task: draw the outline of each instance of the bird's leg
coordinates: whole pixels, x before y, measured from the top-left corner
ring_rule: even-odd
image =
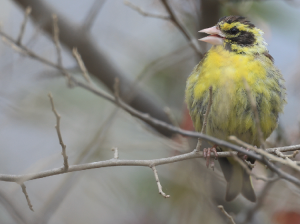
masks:
[[[242,153],[238,152],[237,155],[239,157],[247,164],[250,169],[254,168],[254,163],[253,159],[249,158],[248,160],[248,156]],[[250,151],[250,149],[248,148],[246,148],[246,151]],[[242,149],[244,149],[243,147]]]
[[[246,161],[248,158],[248,156],[240,152],[238,152],[237,155],[239,157],[243,160]],[[241,147],[241,149],[244,149],[247,151],[250,151],[250,149],[248,148],[245,149],[246,148]]]
[[[206,165],[208,169],[209,165],[211,165],[211,168],[214,169],[214,160],[210,161],[211,153],[212,152],[213,152],[215,156],[215,160],[217,160],[218,156],[217,151],[216,152],[217,145],[216,144],[212,146],[214,147],[208,148],[204,148],[203,151],[203,155],[206,160]]]

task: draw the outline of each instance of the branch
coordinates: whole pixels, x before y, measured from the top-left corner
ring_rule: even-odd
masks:
[[[35,211],[33,209],[33,207],[30,200],[26,190],[26,187],[23,182],[21,185],[20,183],[22,190],[22,191],[24,194],[28,205],[31,211]]]
[[[173,12],[173,11],[169,3],[168,4],[168,0],[161,0],[162,3],[169,14],[170,15],[170,19],[173,23],[181,32],[185,37],[191,44],[192,47],[195,51],[202,59],[203,55],[200,50],[197,40],[192,36],[190,34],[186,29],[180,22],[176,16]]]
[[[164,198],[168,198],[171,196],[166,194],[162,191],[162,187],[160,182],[159,179],[156,168],[154,167],[156,166],[151,166],[152,170],[153,170],[154,174],[157,184],[159,192],[159,194],[161,194]]]
[[[300,181],[296,178],[278,168],[273,164],[260,155],[250,151],[248,151],[228,142],[200,133],[188,131],[184,130],[152,117],[148,114],[143,113],[133,108],[121,100],[104,92],[79,81],[77,81],[74,77],[70,76],[70,79],[75,86],[79,86],[115,104],[133,116],[149,124],[154,127],[167,131],[169,133],[175,133],[190,137],[199,138],[212,142],[216,144],[221,147],[226,147],[238,152],[242,153],[267,165],[276,173],[281,177],[297,185],[300,186]],[[22,45],[17,46],[20,51],[37,60],[45,64],[53,67],[57,69],[62,72],[66,71],[62,67],[44,58],[39,56]],[[12,47],[16,46],[15,41],[10,37],[1,31],[0,33]],[[41,178],[39,173],[37,176],[33,175],[23,176],[25,178]],[[292,146],[292,151],[299,150],[298,146]],[[57,173],[55,170],[54,174],[47,173],[46,175],[52,175],[60,174],[61,172]],[[297,164],[286,164],[291,166],[297,167]],[[249,146],[249,149],[258,150],[260,149],[253,149],[253,146]],[[3,179],[6,179],[7,176],[3,175]],[[274,157],[276,159],[280,161],[280,158]],[[261,154],[265,153],[262,149]],[[74,171],[79,171],[75,169]],[[271,152],[274,153],[274,151]],[[7,178],[10,179],[10,177]]]
[[[230,220],[231,224],[236,224],[233,218],[231,217],[233,216],[231,216],[227,213],[222,205],[219,205],[218,207],[222,212],[222,213],[226,215],[226,217]]]
[[[73,23],[67,19],[55,9],[50,6],[45,1],[35,0],[14,0],[17,4],[23,8],[27,7],[29,4],[32,8],[31,16],[34,22],[44,30],[48,35],[52,36],[52,14],[56,14],[59,19],[59,23],[58,25],[60,32],[59,38],[61,43],[71,52],[74,47],[77,47],[81,55],[83,61],[88,71],[101,81],[112,92],[113,83],[115,78],[119,79],[121,84],[120,87],[120,93],[126,93],[132,84],[132,82],[120,71],[116,67],[98,47],[94,40],[88,32],[83,32],[78,25]],[[140,88],[136,88],[132,91],[134,96],[129,103],[135,109],[149,113],[152,116],[160,120],[170,123],[168,118],[162,109],[162,106],[158,104],[151,98]],[[171,137],[172,133],[166,129],[162,129],[158,127],[153,127],[159,132],[167,137]]]
[[[57,52],[57,63],[61,68],[62,66],[62,62],[61,49],[59,41],[59,33],[58,20],[57,15],[53,14],[52,16],[53,22],[53,38]]]
[[[105,2],[105,0],[95,0],[90,9],[90,10],[87,15],[84,22],[83,21],[82,27],[84,31],[85,32],[89,31],[91,28],[98,14]]]
[[[157,18],[165,20],[169,20],[171,19],[170,16],[159,15],[146,12],[139,7],[128,1],[124,1],[124,4],[136,11],[142,15],[148,17]]]
[[[254,150],[256,153],[248,151],[228,142],[200,133],[183,130],[151,116],[135,109],[121,100],[104,92],[79,81],[74,78],[69,76],[74,85],[81,87],[97,95],[102,97],[118,106],[133,116],[149,124],[164,133],[175,133],[190,137],[199,138],[212,142],[221,147],[226,147],[238,152],[242,153],[252,158],[265,164],[266,165],[279,176],[293,183],[298,186],[300,186],[300,181],[296,178],[277,167],[265,158],[266,152],[260,149],[256,149],[252,146],[248,147]],[[127,160],[119,160],[114,162],[106,161],[89,164],[70,166],[68,170],[55,169],[33,174],[21,175],[0,175],[0,180],[16,182],[23,182],[27,180],[35,179],[59,174],[68,172],[72,172],[81,170],[97,168],[108,166],[148,166],[159,165],[183,160],[193,158],[199,158],[200,153],[196,152],[192,152],[192,154],[183,154],[182,157],[168,158],[149,161],[152,163],[148,164],[149,160],[145,161]],[[18,49],[18,52],[21,52],[45,64],[54,67],[63,73],[67,71],[59,65],[39,56],[22,45],[17,46],[15,41],[10,37],[1,31],[0,34],[14,49]],[[269,154],[268,157],[294,168],[299,171],[299,168],[296,163],[289,163],[281,158],[278,158]],[[300,147],[296,146],[292,146],[292,149],[288,149],[291,151],[298,150]],[[229,153],[225,156],[231,156]],[[218,155],[222,155],[219,152]],[[200,157],[203,157],[202,153]]]
[[[86,170],[106,167],[123,166],[142,166],[146,167],[157,166],[186,160],[191,159],[200,158],[204,158],[203,153],[201,152],[192,151],[192,152],[187,153],[180,155],[164,158],[149,160],[119,160],[121,159],[115,160],[108,160],[82,164],[76,165],[70,165],[68,170],[63,170],[60,168],[56,168],[48,170],[30,174],[20,175],[0,174],[0,181],[13,182],[18,182],[26,181],[43,178],[45,177],[58,175],[60,174],[73,172]],[[218,152],[218,157],[229,157],[237,154],[234,152]],[[292,148],[284,147],[280,148],[276,148],[277,149],[282,152],[290,151],[291,149],[295,150],[295,146],[290,147]],[[300,181],[291,181],[298,186],[300,186]],[[266,149],[266,151],[271,153],[275,148],[271,148],[270,149]],[[257,155],[257,158],[261,159],[261,155]],[[211,157],[215,156],[212,152]],[[298,149],[300,149],[300,145],[298,145]],[[246,150],[243,151],[247,152]]]
[[[73,48],[72,52],[82,72],[84,78],[91,86],[91,80],[87,70],[83,61],[82,60],[81,56],[78,51],[77,48]]]
[[[69,167],[68,162],[68,157],[66,153],[66,146],[63,141],[61,134],[60,127],[60,119],[61,117],[56,110],[54,105],[53,98],[50,92],[48,95],[50,99],[52,110],[56,118],[56,124],[55,126],[59,140],[59,142],[62,148],[62,154],[64,162],[64,169],[65,171],[68,170]]]
[[[16,42],[18,46],[19,45],[20,45],[22,41],[23,36],[25,31],[26,23],[27,25],[28,16],[30,15],[31,11],[31,7],[27,7],[25,10],[25,13],[23,22],[22,22],[20,30],[19,35]]]
[[[161,1],[169,15],[170,16],[166,16],[154,14],[147,12],[146,12],[139,7],[128,1],[124,1],[124,4],[128,6],[142,15],[148,17],[158,18],[161,19],[171,21],[175,27],[177,27],[179,30],[190,43],[192,47],[198,55],[199,55],[201,59],[203,56],[200,50],[197,40],[192,36],[190,34],[183,25],[182,26],[178,19],[173,12],[169,4],[166,0],[161,0]]]

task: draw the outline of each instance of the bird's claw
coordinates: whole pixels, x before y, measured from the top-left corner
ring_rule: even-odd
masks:
[[[243,160],[246,161],[248,158],[248,156],[242,153],[238,152],[237,155],[239,157]],[[246,150],[246,151],[250,151],[250,149],[246,148]],[[241,147],[243,149],[245,149],[245,148]]]
[[[209,168],[209,164],[210,166],[214,171],[214,161],[215,160],[219,159],[218,158],[218,155],[216,149],[217,146],[215,144],[213,147],[209,148],[204,148],[203,151],[203,155],[206,160],[206,167]],[[210,160],[211,156],[211,152],[213,152],[215,157],[214,160],[213,160]]]

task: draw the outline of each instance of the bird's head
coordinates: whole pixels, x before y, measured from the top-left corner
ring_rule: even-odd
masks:
[[[222,17],[216,25],[210,28],[205,29],[198,31],[206,33],[210,35],[199,40],[210,43],[214,45],[223,45],[227,50],[236,52],[240,54],[261,53],[265,52],[267,50],[266,45],[267,45],[263,37],[263,33],[260,29],[256,28],[253,24],[244,17],[238,16],[229,16],[225,17]]]

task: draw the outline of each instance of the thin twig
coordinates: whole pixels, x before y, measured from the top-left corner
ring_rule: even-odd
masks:
[[[253,177],[258,180],[267,181],[265,182],[272,181],[275,179],[273,178],[269,178],[262,176],[256,174],[252,172],[251,171],[247,164],[243,161],[235,154],[233,154],[233,159],[239,163],[244,169],[247,173],[249,175]],[[279,178],[277,177],[276,177],[277,179]]]
[[[255,124],[257,131],[258,138],[260,142],[261,147],[264,149],[266,148],[265,145],[265,143],[263,133],[261,129],[260,120],[256,103],[252,95],[252,93],[248,84],[246,80],[244,78],[244,84],[248,97],[250,101],[251,107],[254,114],[255,122]]]
[[[53,22],[53,39],[55,46],[57,54],[57,64],[61,69],[62,74],[65,76],[68,82],[68,84],[71,88],[72,84],[71,79],[69,73],[64,69],[62,61],[62,56],[60,43],[59,38],[59,32],[58,19],[57,15],[53,14],[52,16]]]
[[[25,30],[26,25],[28,20],[28,18],[31,12],[31,7],[27,7],[25,11],[24,19],[21,25],[20,32],[18,36],[17,41],[16,40],[17,45],[21,45],[22,40]]]
[[[84,78],[91,86],[91,83],[92,85],[91,80],[85,65],[81,57],[81,56],[78,51],[77,48],[73,48],[73,51],[72,52],[82,72],[82,74]]]
[[[114,159],[118,159],[119,158],[118,151],[117,147],[115,147],[111,149],[113,150],[111,151],[114,151]]]
[[[61,48],[59,40],[59,33],[58,20],[57,15],[53,14],[52,16],[53,22],[53,40],[56,48],[57,54],[57,63],[60,67],[64,67],[62,65],[62,61]]]
[[[84,31],[85,32],[89,31],[91,27],[92,27],[95,20],[98,14],[105,2],[105,0],[95,0],[86,16],[85,21],[83,23],[82,27]]]
[[[117,104],[118,104],[120,100],[119,91],[119,79],[117,78],[115,78],[114,87],[113,85],[115,100]]]
[[[293,161],[289,159],[284,159],[280,157],[273,155],[265,150],[258,148],[255,147],[249,144],[242,141],[236,137],[234,136],[230,136],[229,139],[233,141],[242,146],[252,150],[257,153],[261,155],[271,161],[280,162],[280,163],[288,166],[300,172],[300,168],[295,161]],[[273,150],[272,149],[272,153],[276,154],[277,149]],[[265,162],[265,159],[263,159],[263,162]]]
[[[161,0],[161,1],[164,6],[166,10],[169,14],[170,15],[170,19],[173,23],[181,32],[190,43],[192,47],[198,55],[199,55],[202,59],[203,55],[200,50],[197,40],[191,35],[190,34],[187,30],[180,22],[176,16],[173,12],[169,3],[168,4],[168,0]]]
[[[286,157],[291,158],[295,158],[299,152],[297,149],[296,151],[295,151],[290,155],[286,155]]]
[[[203,121],[201,133],[204,134],[206,134],[206,128],[207,124],[208,116],[209,115],[212,103],[212,86],[210,86],[209,89],[209,100],[208,105],[206,111],[206,113],[204,115],[204,119]],[[200,151],[202,143],[202,139],[200,138],[199,137],[198,142],[196,148],[197,151]]]
[[[33,209],[33,207],[30,200],[26,190],[26,185],[25,187],[24,183],[21,183],[20,185],[22,189],[22,191],[24,194],[26,198],[27,203],[31,211],[35,211]]]
[[[231,224],[236,224],[233,218],[231,217],[233,216],[231,216],[227,213],[222,205],[218,205],[218,208],[222,211],[223,215],[224,213],[226,217],[230,220]]]
[[[160,183],[156,168],[155,167],[154,165],[149,167],[153,168],[152,169],[154,173],[155,178],[157,183],[159,194],[161,194],[163,197],[168,198],[171,196],[166,194],[165,194],[162,189],[161,183]]]
[[[132,3],[128,1],[124,1],[124,4],[128,6],[142,15],[146,17],[158,18],[161,19],[166,20],[170,20],[170,16],[167,16],[154,14],[147,12],[146,12],[138,6],[137,6]]]
[[[48,94],[51,103],[52,109],[53,112],[56,118],[56,124],[55,126],[59,140],[59,142],[62,148],[62,154],[64,162],[64,170],[67,171],[69,167],[68,162],[68,157],[66,153],[66,146],[63,141],[60,129],[60,119],[61,117],[56,110],[54,105],[53,98],[51,93]]]

